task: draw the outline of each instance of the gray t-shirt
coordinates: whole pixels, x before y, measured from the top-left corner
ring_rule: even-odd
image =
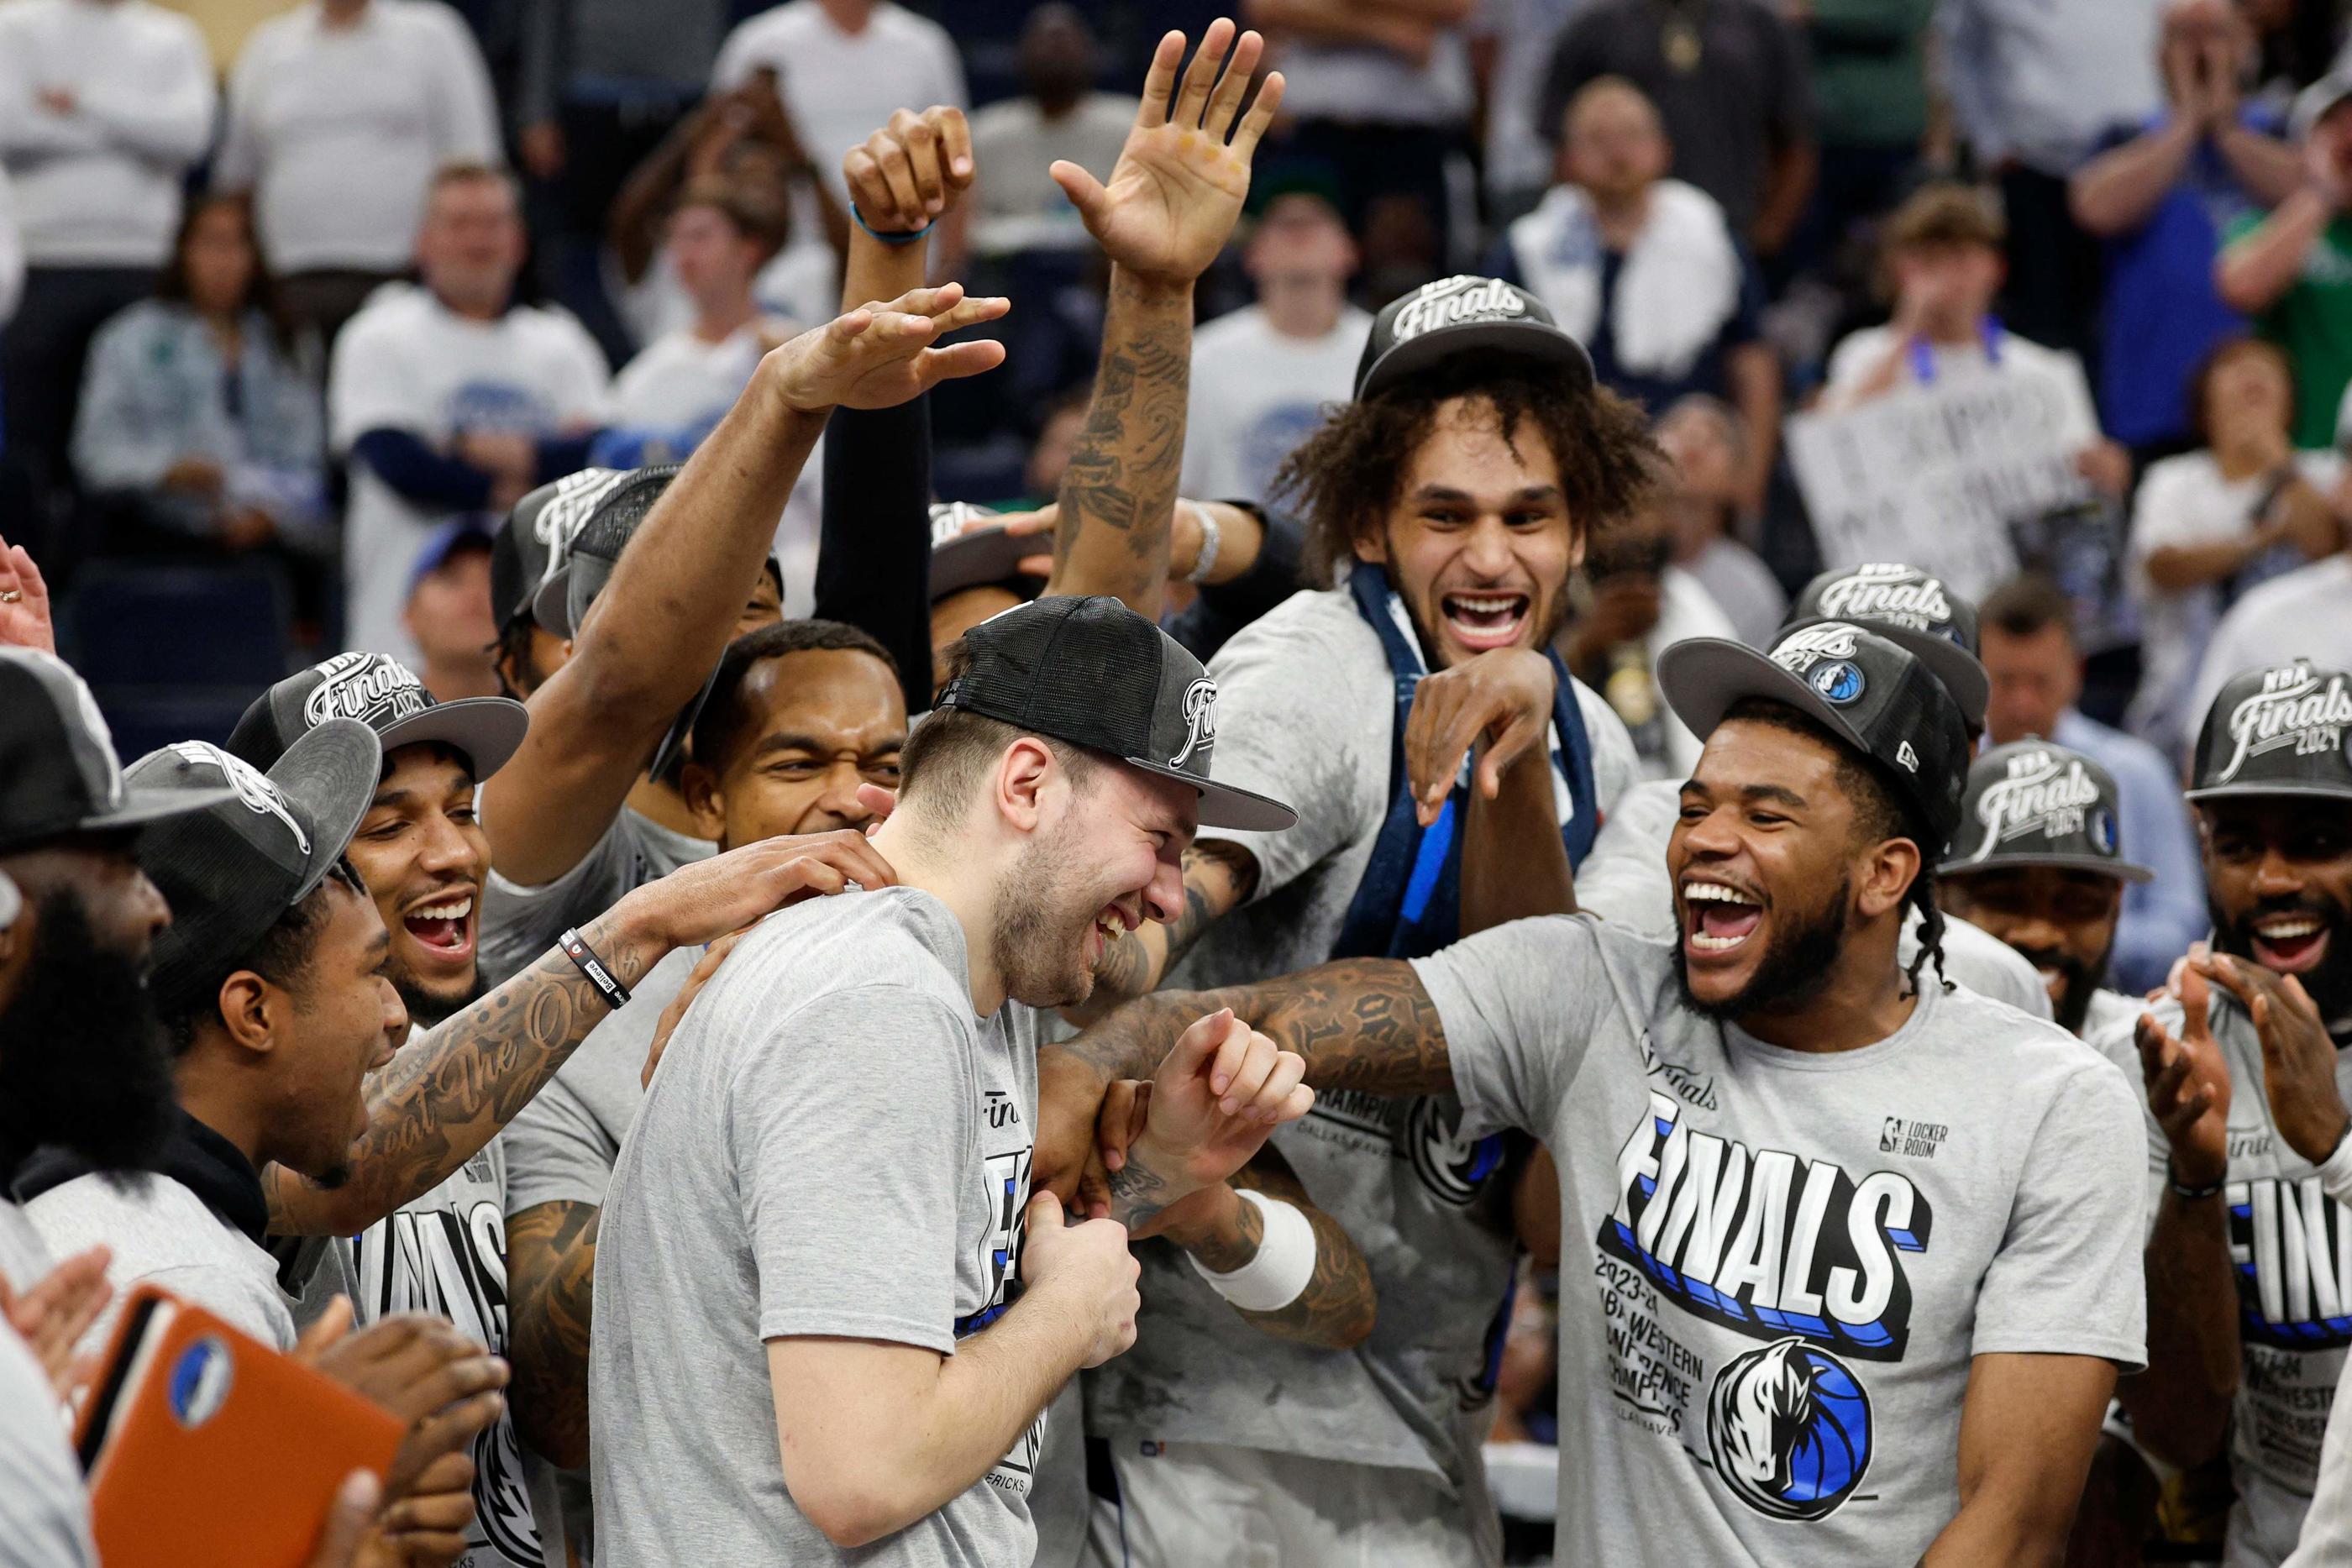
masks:
[[[902,1531],[852,1553],[836,1548],[797,1510],[784,1485],[764,1341],[833,1335],[894,1342],[947,1354],[1000,1315],[1013,1299],[1035,1117],[1037,1014],[1014,1003],[982,1019],[971,1013],[964,933],[942,903],[916,888],[892,888],[813,900],[771,916],[740,944],[675,1034],[616,1165],[601,1218],[590,1383],[599,1568],[774,1562],[1002,1568],[1029,1562],[1034,1542],[1027,1507],[1042,1422],[973,1487]]]
[[[1580,915],[1519,920],[1414,963],[1445,1030],[1468,1134],[1512,1125],[1539,1135],[1558,1162],[1563,1219],[1559,1358],[1562,1401],[1557,1556],[1561,1563],[1672,1565],[1729,1562],[1807,1568],[1915,1563],[1957,1511],[1959,1417],[1973,1354],[2027,1352],[2101,1356],[2135,1369],[2144,1354],[2137,1098],[2110,1063],[2057,1028],[1965,991],[1927,987],[1901,1030],[1868,1048],[1825,1055],[1771,1047],[1692,1011],[1679,999],[1671,946]]]
[[[212,1312],[247,1334],[279,1350],[291,1350],[296,1335],[291,1301],[279,1287],[277,1265],[266,1250],[217,1218],[191,1188],[163,1175],[129,1178],[120,1186],[101,1176],[86,1174],[36,1197],[24,1210],[55,1258],[68,1258],[101,1243],[112,1251],[107,1275],[115,1295],[78,1344],[81,1354],[101,1352],[110,1342],[128,1291],[139,1283],[152,1282]]]
[[[563,875],[538,887],[523,888],[492,871],[484,889],[478,943],[478,965],[485,984],[500,986],[551,948],[566,928],[582,925],[604,914],[625,894],[680,867],[716,853],[713,842],[673,831],[625,806],[588,853]]]
[[[521,1111],[502,1135],[507,1147],[506,1213],[510,1217],[550,1201],[603,1204],[620,1150],[644,1099],[643,1067],[662,1013],[683,987],[702,953],[699,947],[671,950],[633,988],[629,1004],[596,1025],[551,1081]]]
[[[90,1534],[89,1501],[81,1470],[68,1436],[67,1417],[38,1361],[12,1328],[0,1322],[0,1568],[95,1568],[97,1559]]]

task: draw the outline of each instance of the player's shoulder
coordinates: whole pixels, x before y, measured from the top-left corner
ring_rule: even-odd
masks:
[[[957,921],[936,898],[917,889],[892,887],[812,898],[768,916],[740,942],[712,985],[720,1006],[748,1006],[768,1013],[869,1006],[881,995],[917,1008],[934,1003],[951,1015],[961,995],[963,1017],[970,1017],[969,996],[961,973],[964,938]]]
[[[1318,681],[1340,678],[1369,657],[1371,664],[1385,673],[1386,662],[1377,634],[1358,612],[1352,596],[1344,589],[1303,589],[1231,637],[1208,664],[1211,674],[1223,682],[1228,673],[1275,660],[1288,662],[1300,657],[1303,649],[1341,656],[1339,667],[1315,669]]]
[[[1969,1071],[2025,1104],[2036,1104],[2071,1090],[2099,1095],[2119,1095],[2126,1105],[2132,1103],[2128,1084],[2109,1055],[2051,1020],[2032,1015],[2007,1002],[1959,987],[1942,993],[1939,1002],[1938,1030],[1965,1041]]]

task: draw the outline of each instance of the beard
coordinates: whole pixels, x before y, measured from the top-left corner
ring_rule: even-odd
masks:
[[[1843,877],[1831,896],[1814,909],[1777,923],[1767,949],[1747,983],[1732,995],[1716,1002],[1704,1001],[1692,991],[1682,938],[1675,946],[1676,980],[1684,1004],[1716,1021],[1735,1021],[1743,1016],[1789,1010],[1818,998],[1828,987],[1845,939],[1851,889],[1850,878]]]
[[[458,996],[441,995],[422,988],[405,970],[390,977],[411,1021],[411,1034],[433,1028],[480,1001],[488,993],[488,984],[478,965],[472,983]]]
[[[998,899],[991,933],[994,954],[1007,996],[1030,1006],[1046,1009],[1073,1006],[1088,998],[1095,980],[1086,957],[1086,939],[1101,904],[1074,912],[1070,892],[1076,881],[1069,831],[1066,827],[1049,840],[1035,840],[1024,848]]]
[[[2112,944],[2095,964],[2086,964],[2074,956],[2055,950],[2012,948],[2038,969],[2052,969],[2062,977],[2061,995],[2053,1003],[2053,1020],[2069,1032],[2079,1036],[2093,999],[2109,968],[2113,949]]]
[[[0,1162],[10,1171],[37,1146],[61,1146],[102,1173],[152,1169],[169,1130],[176,1100],[172,1058],[155,1015],[142,961],[101,945],[79,892],[62,887],[40,901],[35,946],[17,996],[0,1017]]]
[[[2226,919],[2219,906],[2208,903],[2214,927],[2214,945],[2218,949],[2258,965],[2253,936],[2254,925],[2260,921],[2285,914],[2305,915],[2321,922],[2326,945],[2319,965],[2296,976],[2331,1030],[2352,1015],[2352,912],[2317,892],[2307,892],[2298,898],[2258,902],[2235,921]]]

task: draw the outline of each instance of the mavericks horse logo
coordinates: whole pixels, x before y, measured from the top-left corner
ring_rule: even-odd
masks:
[[[1871,1456],[1873,1431],[1868,1395],[1853,1373],[1836,1355],[1793,1336],[1743,1354],[1725,1364],[1713,1387],[1708,1405],[1708,1439],[1717,1471],[1739,1500],[1767,1517],[1792,1521],[1825,1519],[1853,1495],[1865,1474]]]

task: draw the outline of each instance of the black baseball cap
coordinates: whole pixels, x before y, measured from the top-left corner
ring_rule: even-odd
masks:
[[[275,684],[249,705],[228,737],[226,749],[258,768],[270,768],[293,743],[320,724],[337,717],[359,720],[377,733],[383,751],[422,742],[444,743],[465,756],[478,783],[494,774],[520,745],[530,723],[525,705],[501,696],[437,702],[414,674],[397,661],[383,654],[356,652],[340,654]]]
[[[2346,748],[2352,740],[2352,674],[2299,661],[2239,673],[2222,686],[2203,722],[2193,756],[2192,785],[2185,793],[2192,802],[2235,797],[2295,796],[2352,799],[2352,760]]]
[[[1200,793],[1199,825],[1207,828],[1270,831],[1290,828],[1297,820],[1293,808],[1264,796],[1211,781],[1210,758],[1216,737],[1216,686],[1200,662],[1158,627],[1112,597],[1054,596],[1007,610],[966,632],[969,664],[941,695],[936,706],[982,715],[1032,732],[1100,751],[1138,768],[1192,785]]]
[[[1783,632],[1832,619],[1865,624],[1918,655],[1953,695],[1974,735],[1983,729],[1990,694],[1990,678],[1979,659],[1979,622],[1975,605],[1931,573],[1907,564],[1875,563],[1826,571],[1813,578],[1799,595],[1782,626]]]
[[[993,509],[964,503],[940,503],[931,507],[932,541],[929,570],[929,594],[932,602],[971,588],[1000,584],[1034,598],[1037,581],[1019,571],[1019,561],[1051,550],[1051,539],[1045,536],[1012,534],[1001,524],[971,528],[969,525],[998,515]]]
[[[1664,648],[1655,664],[1655,681],[1675,714],[1697,737],[1707,737],[1737,702],[1752,697],[1785,704],[1819,722],[1873,763],[1915,809],[1933,841],[1920,846],[1928,856],[1940,857],[1958,824],[1971,739],[1952,694],[1913,652],[1865,623],[1829,621],[1783,632],[1768,653],[1724,638],[1688,639]]]
[[[1582,345],[1555,324],[1551,312],[1533,294],[1502,279],[1460,274],[1422,286],[1385,306],[1376,316],[1356,373],[1355,397],[1359,402],[1457,354],[1476,350],[1526,359],[1558,368],[1575,390],[1587,391],[1596,384],[1591,358]]]
[[[679,471],[678,464],[622,471],[593,470],[605,477],[558,500],[551,511],[557,534],[550,536],[549,513],[542,513],[539,532],[551,539],[551,557],[546,574],[532,597],[531,611],[537,625],[559,636],[575,637],[589,607],[605,585],[629,540]]]
[[[1987,750],[1970,768],[1959,830],[1940,872],[1951,876],[2020,866],[2045,866],[2092,872],[2136,883],[2153,876],[2150,869],[2122,860],[2119,848],[2119,794],[2112,775],[2095,760],[2081,753],[2038,738],[2027,738]]]
[[[519,500],[493,535],[491,566],[493,607],[502,632],[521,617],[532,615],[534,599],[553,568],[559,566],[600,499],[632,471],[592,466],[533,489]]]
[[[206,799],[127,784],[107,727],[88,687],[70,667],[46,652],[0,646],[0,854],[26,850],[77,833],[103,833],[143,828],[229,798],[224,790]]]
[[[139,842],[137,860],[171,905],[173,921],[154,944],[154,985],[158,995],[175,1003],[243,954],[289,910],[316,889],[341,858],[372,800],[380,769],[382,746],[374,730],[354,719],[331,717],[298,738],[266,773],[209,742],[180,742],[147,754],[127,771],[134,786],[204,799],[209,803],[151,829]]]

